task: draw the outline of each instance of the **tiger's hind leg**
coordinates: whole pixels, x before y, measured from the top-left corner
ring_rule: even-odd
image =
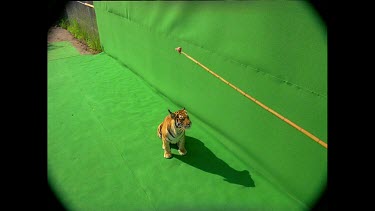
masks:
[[[169,142],[166,139],[166,137],[163,137],[162,140],[162,147],[164,150],[164,158],[167,158],[168,159],[172,157],[170,146]]]
[[[168,137],[163,136],[162,131],[163,123],[162,123],[158,125],[157,134],[160,139],[161,137],[162,143],[162,148],[164,151],[164,157],[168,159],[172,157],[171,151],[169,143],[166,139]]]
[[[161,132],[162,128],[163,123],[159,124],[159,125],[157,129],[157,136],[160,138],[162,138],[162,130]]]
[[[162,136],[162,129],[163,123],[162,123],[160,124],[159,125],[157,131],[157,135],[162,141],[162,149],[165,150],[165,146]]]
[[[179,147],[178,151],[180,155],[186,155],[187,151],[185,148],[185,136],[183,135],[182,139],[177,143],[178,145],[178,149]]]

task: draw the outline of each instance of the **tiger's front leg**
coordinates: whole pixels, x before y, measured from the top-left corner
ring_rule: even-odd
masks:
[[[178,151],[180,155],[186,155],[187,151],[185,148],[185,137],[184,135],[178,143],[178,147],[179,149]]]
[[[168,159],[172,157],[170,146],[169,142],[167,141],[165,137],[163,137],[162,140],[162,147],[164,150],[164,158],[167,158]]]

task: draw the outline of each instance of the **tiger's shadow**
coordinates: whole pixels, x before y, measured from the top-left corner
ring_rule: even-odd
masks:
[[[221,176],[225,179],[224,180],[230,183],[241,185],[247,187],[255,187],[255,184],[248,170],[238,171],[229,166],[226,162],[217,157],[213,152],[204,145],[204,143],[197,139],[192,137],[186,136],[186,148],[188,152],[185,156],[175,155],[173,157],[183,162],[203,171]],[[172,144],[171,148],[177,149],[176,145]]]

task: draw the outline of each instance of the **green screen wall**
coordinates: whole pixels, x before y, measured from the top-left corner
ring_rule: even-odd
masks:
[[[304,1],[262,1],[228,2],[94,2],[100,38],[104,52],[112,57],[132,71],[179,107],[184,107],[202,121],[225,137],[217,141],[224,145],[232,154],[280,188],[288,195],[310,207],[314,204],[326,186],[327,176],[327,149],[257,105],[228,86],[190,60],[175,51],[175,47],[182,47],[182,50],[242,90],[327,143],[327,34],[325,25],[311,5]]]

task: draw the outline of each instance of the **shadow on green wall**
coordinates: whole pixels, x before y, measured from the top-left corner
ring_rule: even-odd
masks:
[[[184,156],[176,155],[173,157],[179,160],[203,171],[221,176],[225,179],[224,180],[230,183],[241,185],[247,187],[255,187],[255,184],[248,170],[238,171],[229,166],[226,162],[217,157],[212,151],[205,146],[203,142],[197,139],[192,137],[186,136],[186,146],[188,153]],[[171,147],[177,149],[176,145],[172,144]]]

